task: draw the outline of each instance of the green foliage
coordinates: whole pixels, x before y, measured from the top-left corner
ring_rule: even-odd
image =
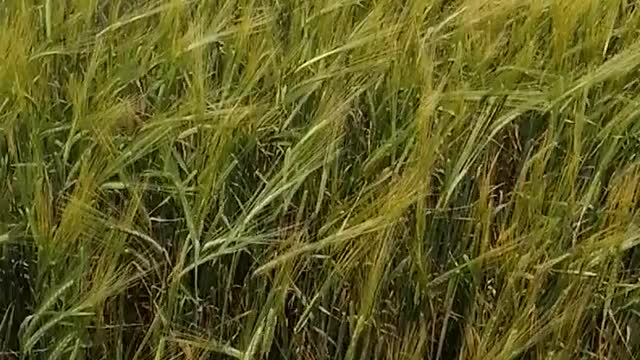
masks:
[[[640,158],[640,12],[635,1],[621,0],[152,0],[0,0],[0,359],[632,359],[640,357]]]

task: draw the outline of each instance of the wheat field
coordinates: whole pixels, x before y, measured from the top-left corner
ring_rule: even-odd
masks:
[[[409,360],[640,359],[640,141],[640,3],[631,0],[0,0],[0,359],[303,359],[404,359]]]

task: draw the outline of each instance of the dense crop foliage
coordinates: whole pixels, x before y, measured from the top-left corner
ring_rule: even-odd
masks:
[[[627,0],[0,0],[0,358],[61,359],[632,359],[640,356],[640,119],[640,6]]]

